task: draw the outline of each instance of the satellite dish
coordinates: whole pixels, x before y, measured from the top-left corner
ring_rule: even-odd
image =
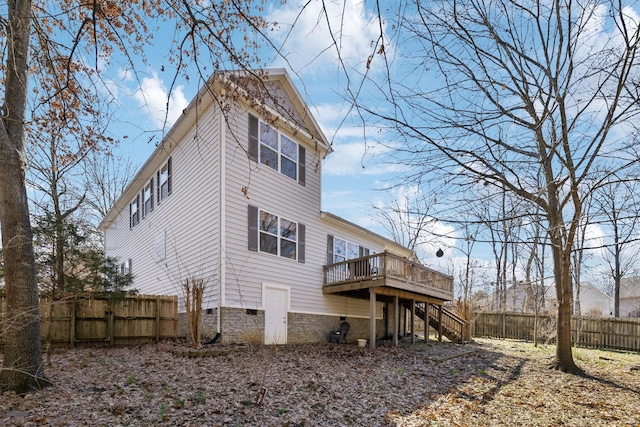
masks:
[[[443,250],[440,248],[439,248],[436,253],[437,258],[438,257],[442,257],[444,254]]]

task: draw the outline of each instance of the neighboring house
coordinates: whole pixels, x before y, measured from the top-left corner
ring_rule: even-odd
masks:
[[[348,341],[369,337],[370,343],[396,329],[401,307],[409,307],[412,301],[439,306],[453,298],[452,278],[415,263],[413,252],[383,237],[329,213],[321,212],[321,172],[323,159],[333,150],[284,69],[266,70],[260,79],[247,78],[245,74],[224,72],[215,74],[184,112],[100,224],[104,231],[106,255],[120,259],[122,273],[133,273],[135,289],[147,294],[176,295],[184,305],[183,283],[189,278],[201,278],[207,283],[203,303],[205,336],[220,332],[222,342],[260,340],[266,343],[322,342],[345,319],[352,325]]]
[[[538,313],[555,313],[557,306],[557,302],[556,291],[554,283],[544,286],[539,283],[534,283],[529,285],[519,282],[519,283],[509,286],[506,293],[506,311],[518,313],[534,313],[537,307]],[[613,298],[607,295],[592,284],[588,282],[582,282],[580,286],[580,310],[583,316],[588,316],[609,317],[613,315],[614,303]],[[490,302],[489,306],[496,306],[495,294],[490,301],[485,301],[485,307]]]
[[[583,316],[588,316],[613,317],[614,313],[614,299],[606,294],[601,290],[589,282],[582,282],[580,285],[580,311]],[[551,301],[556,303],[555,292]]]
[[[621,278],[620,288],[619,313],[620,317],[627,317],[640,318],[640,277]]]

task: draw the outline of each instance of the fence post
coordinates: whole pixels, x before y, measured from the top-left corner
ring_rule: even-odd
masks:
[[[109,346],[113,346],[114,344],[115,339],[114,334],[114,314],[113,310],[111,306],[109,306],[109,311],[107,312],[108,320],[107,330],[109,339]]]
[[[160,297],[156,297],[156,309],[155,330],[155,339],[156,343],[159,343],[160,339]]]
[[[70,326],[69,343],[72,348],[75,346],[76,336],[76,331],[77,309],[77,297],[74,295],[71,301],[71,305]]]
[[[599,319],[600,327],[600,335],[599,344],[598,348],[600,349],[603,348],[604,330],[604,319],[602,318]]]
[[[507,338],[506,333],[506,313],[503,312],[502,315],[502,334],[501,334],[503,339],[505,339]]]

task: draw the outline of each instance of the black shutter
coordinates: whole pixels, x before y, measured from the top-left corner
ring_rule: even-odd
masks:
[[[366,249],[362,246],[359,246],[359,255],[357,256],[361,257],[365,256],[364,252],[365,250]]]
[[[132,204],[130,201],[129,208],[129,215],[130,229],[133,228],[132,217]]]
[[[302,224],[298,223],[298,262],[303,263],[305,263],[305,233],[306,229],[304,224]]]
[[[334,255],[333,251],[334,247],[334,236],[329,234],[327,236],[327,258],[326,263],[327,265],[335,263],[334,262]]]
[[[131,274],[132,274],[132,260],[130,257],[128,260],[128,273]]]
[[[161,193],[160,176],[160,171],[157,171],[156,178],[157,186],[156,193],[157,199],[157,203],[160,204],[161,200],[161,196],[160,191]]]
[[[306,185],[306,161],[305,157],[306,151],[304,147],[300,145],[299,146],[298,172],[298,183],[304,186]]]
[[[258,138],[258,127],[259,123],[258,118],[250,114],[249,115],[249,132],[248,151],[248,155],[249,159],[258,162],[258,153],[259,149]]]
[[[248,205],[248,250],[256,252],[258,251],[258,209],[256,206]]]
[[[172,192],[172,157],[169,157],[167,162],[168,182],[167,180],[168,190],[168,194],[169,196]]]

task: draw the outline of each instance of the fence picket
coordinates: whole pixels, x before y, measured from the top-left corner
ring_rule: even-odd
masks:
[[[571,323],[573,344],[581,347],[614,349],[640,352],[640,319],[603,318],[599,319],[585,317],[573,316]],[[473,336],[478,337],[506,338],[533,341],[534,334],[535,314],[526,314],[486,312],[478,312],[473,314]],[[555,322],[555,316],[538,315],[540,341],[553,341],[555,337],[553,329]]]
[[[110,299],[105,296],[90,294],[73,295],[51,302],[47,296],[41,294],[40,303],[42,341],[48,340],[52,345],[68,345],[72,347],[78,344],[89,345],[99,344],[104,345],[132,344],[155,341],[164,338],[175,338],[177,334],[177,297],[168,296],[135,295],[117,299]],[[0,293],[0,345],[2,345],[2,328],[11,327],[3,322],[5,302],[5,296]]]

